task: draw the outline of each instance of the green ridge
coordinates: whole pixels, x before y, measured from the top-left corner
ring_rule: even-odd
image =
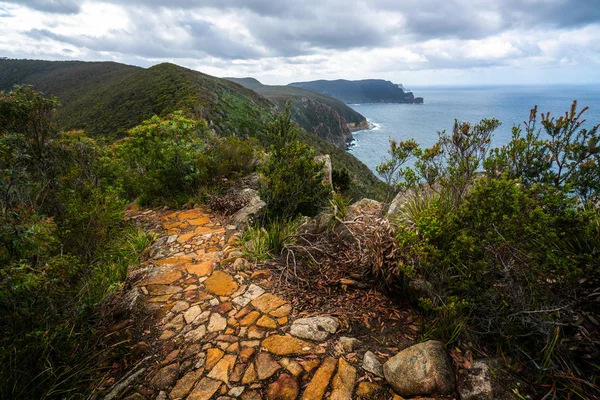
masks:
[[[273,103],[280,105],[285,104],[285,96],[272,102],[254,91],[228,80],[214,77],[169,63],[160,64],[146,69],[112,62],[49,61],[0,59],[0,90],[10,90],[14,84],[32,84],[36,89],[48,94],[56,95],[62,103],[57,117],[59,125],[64,129],[84,129],[89,136],[114,139],[122,137],[126,131],[154,115],[163,116],[180,109],[194,118],[205,118],[215,133],[221,136],[257,136],[265,124],[273,119],[277,108]],[[321,153],[331,154],[334,169],[347,169],[353,177],[356,185],[355,197],[366,196],[375,197],[380,182],[364,164],[341,148],[307,132],[301,138]],[[313,108],[308,119],[318,120],[321,116],[315,113]]]

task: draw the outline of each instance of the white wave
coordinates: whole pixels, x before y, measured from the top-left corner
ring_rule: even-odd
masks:
[[[347,152],[352,153],[355,148],[360,147],[358,139],[354,138],[350,144],[349,144],[347,148]]]
[[[367,126],[365,129],[357,130],[359,131],[354,131],[353,134],[356,134],[370,131],[374,130],[378,130],[380,129],[382,125],[377,123],[375,123],[369,120],[367,120]]]

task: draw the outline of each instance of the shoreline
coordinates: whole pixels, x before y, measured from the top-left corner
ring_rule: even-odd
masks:
[[[380,125],[369,121],[364,121],[367,123],[365,124],[361,124],[362,126],[353,130],[351,128],[352,135],[352,139],[348,144],[347,142],[346,150],[347,152],[351,152],[351,151],[356,145],[358,141],[358,140],[355,136],[354,138],[354,133],[365,131],[369,131],[378,129]]]
[[[355,133],[355,132],[371,130],[375,129],[377,126],[377,124],[375,124],[367,120],[365,120],[359,125],[352,124],[348,123],[347,125],[350,131],[350,132]]]

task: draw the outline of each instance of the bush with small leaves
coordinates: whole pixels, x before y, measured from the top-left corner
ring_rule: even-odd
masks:
[[[173,199],[185,202],[197,189],[199,183],[207,181],[206,161],[202,156],[206,153],[209,134],[206,123],[185,118],[181,112],[177,112],[163,119],[155,116],[129,131],[127,137],[113,144],[114,158],[108,160],[109,164],[117,162],[114,166],[118,179],[122,180],[123,185],[130,195],[139,196],[142,204]]]
[[[315,155],[314,151],[297,140],[297,126],[291,123],[289,104],[286,113],[281,115],[270,125],[266,136],[271,144],[270,153],[267,160],[260,168],[261,177],[260,196],[266,203],[266,217],[270,219],[279,219],[286,220],[294,218],[299,214],[310,216],[314,216],[326,206],[330,195],[330,189],[323,182],[322,163],[315,161]]]
[[[425,333],[426,337],[438,337],[455,344],[478,339],[480,344],[517,357],[523,356],[530,364],[533,377],[553,380],[552,385],[580,392],[585,385],[592,387],[596,384],[596,366],[580,356],[582,352],[597,354],[598,330],[589,323],[576,327],[569,321],[580,320],[579,314],[597,315],[589,299],[598,285],[600,235],[597,203],[600,171],[598,124],[587,129],[575,102],[570,111],[557,120],[542,114],[542,130],[536,127],[537,107],[532,110],[524,134],[520,127],[514,127],[512,140],[505,146],[490,150],[491,134],[500,123],[496,120],[483,120],[477,125],[456,122],[451,136],[440,131],[438,143],[427,149],[393,143],[391,151],[396,157],[379,168],[392,174],[390,182],[406,189],[405,200],[394,213],[395,236],[403,267],[399,268],[395,258],[381,266],[372,266],[370,271],[390,286],[405,285],[411,274],[425,280],[432,294],[419,302],[429,318]],[[402,163],[409,157],[415,157],[414,167],[402,168]],[[560,379],[578,370],[577,380]]]

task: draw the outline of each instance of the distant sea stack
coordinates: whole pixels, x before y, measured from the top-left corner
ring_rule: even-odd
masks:
[[[412,103],[419,104],[423,103],[423,97],[415,97],[411,91],[405,91],[402,85],[396,84],[389,81],[378,79],[356,80],[355,81],[343,80],[321,80],[306,82],[298,82],[292,83],[289,85],[314,91],[337,99],[347,104],[376,103]]]

